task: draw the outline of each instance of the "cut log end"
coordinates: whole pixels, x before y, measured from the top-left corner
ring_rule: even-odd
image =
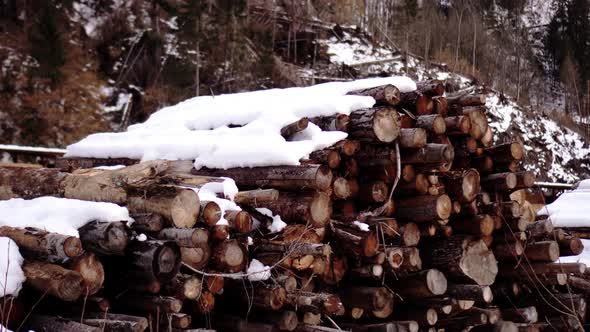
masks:
[[[200,202],[197,193],[192,190],[183,190],[172,200],[171,213],[172,221],[176,227],[183,228],[189,228],[194,226],[199,215],[200,207]]]
[[[448,195],[442,195],[440,196],[439,196],[436,202],[436,210],[438,215],[440,219],[447,219],[450,217],[452,210],[452,202]]]
[[[445,293],[447,289],[447,280],[444,274],[438,270],[434,269],[430,269],[427,273],[426,279],[428,288],[433,295],[441,295]]]

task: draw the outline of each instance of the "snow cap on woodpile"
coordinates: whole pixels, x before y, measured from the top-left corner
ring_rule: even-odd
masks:
[[[195,160],[195,167],[224,168],[284,165],[298,165],[300,160],[312,152],[329,146],[346,137],[347,133],[336,131],[323,131],[311,122],[305,130],[295,134],[288,142],[281,134],[281,128],[304,117],[329,116],[337,113],[348,114],[357,109],[371,107],[376,103],[373,97],[346,95],[347,92],[388,84],[395,85],[402,93],[417,89],[415,83],[407,77],[367,78],[350,82],[335,82],[306,87],[275,89],[215,96],[196,97],[162,109],[155,113],[144,123],[131,126],[126,132],[93,134],[79,142],[68,146],[65,157],[123,158],[146,160],[160,159],[179,160]]]
[[[563,193],[556,201],[542,208],[538,213],[538,215],[547,215],[555,227],[568,227],[572,228],[579,227],[590,227],[590,197],[590,179],[580,182],[575,190]]]

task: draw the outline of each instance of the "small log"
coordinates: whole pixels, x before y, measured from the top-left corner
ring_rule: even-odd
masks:
[[[226,240],[216,245],[213,250],[212,256],[212,260],[216,267],[225,272],[232,273],[243,271],[248,263],[246,251],[240,243],[236,240]]]
[[[560,255],[559,246],[557,242],[553,241],[543,241],[529,244],[525,248],[525,256],[530,260],[536,262],[553,262],[557,260]]]
[[[414,247],[402,247],[403,260],[399,269],[404,272],[414,272],[422,270],[422,261],[419,254],[419,250]]]
[[[501,144],[494,146],[485,149],[485,153],[489,155],[496,161],[500,163],[507,163],[511,162],[515,160],[521,160],[524,155],[524,148],[521,143],[513,142],[511,143],[507,143]]]
[[[486,303],[490,303],[493,299],[493,294],[491,288],[488,286],[471,285],[463,284],[452,284],[450,283],[447,287],[447,294],[456,298],[460,300],[470,300],[478,302]]]
[[[416,175],[416,177],[411,182],[407,182],[399,183],[394,193],[403,196],[412,196],[423,195],[428,193],[429,185],[428,178],[423,174],[421,173]]]
[[[447,98],[450,105],[469,106],[478,106],[485,105],[486,101],[486,96],[483,94],[461,94],[457,95],[448,96]]]
[[[339,152],[333,148],[328,148],[319,150],[312,152],[309,156],[309,162],[304,162],[304,164],[318,164],[327,165],[329,168],[334,169],[338,168],[340,166],[342,159]]]
[[[174,278],[167,283],[163,285],[162,289],[162,293],[165,295],[174,297],[182,300],[186,299],[193,300],[197,299],[201,295],[203,288],[203,284],[201,280],[197,277],[185,274],[177,274]]]
[[[522,171],[520,172],[516,172],[515,174],[517,178],[517,183],[515,189],[520,189],[529,188],[533,187],[536,180],[536,177],[534,173],[530,171]]]
[[[538,314],[536,309],[533,305],[529,307],[515,308],[507,308],[501,310],[502,318],[517,323],[536,323],[538,320]]]
[[[572,237],[574,238],[569,238],[559,241],[558,240],[560,256],[576,256],[582,253],[584,249],[584,246],[581,240],[578,238]]]
[[[399,109],[406,110],[414,114],[419,115],[425,115],[432,114],[433,110],[433,102],[431,98],[423,94],[418,91],[413,91],[409,92],[404,92],[400,93],[400,103],[397,105]]]
[[[350,115],[351,124],[349,132],[350,137],[363,142],[378,142],[389,143],[393,141],[399,136],[400,128],[399,115],[392,107],[376,107],[374,108],[362,109],[353,111]]]
[[[51,261],[62,260],[79,256],[83,253],[81,240],[75,237],[63,235],[56,233],[51,233],[41,230],[33,228],[27,228],[23,229],[6,226],[0,227],[0,236],[12,239],[24,253],[36,256],[41,259],[46,259]]]
[[[82,321],[84,324],[100,328],[100,331],[123,332],[141,332],[147,329],[148,325],[148,320],[144,317],[134,316],[122,314],[118,314],[97,312],[96,313],[90,312],[85,312]],[[79,320],[79,318],[72,318],[72,320]]]
[[[440,163],[449,162],[453,160],[454,154],[453,146],[446,144],[436,144],[429,143],[425,147],[412,151],[403,151],[401,157],[402,163],[409,164],[425,164]]]
[[[91,251],[100,255],[123,255],[129,241],[128,233],[124,224],[120,222],[106,222],[92,221],[78,229],[81,241],[83,246],[86,250]]]
[[[359,190],[358,199],[362,202],[367,204],[376,203],[381,203],[386,201],[388,197],[388,193],[389,189],[386,183],[382,181],[376,181],[368,183],[359,183]]]
[[[341,324],[341,328],[342,327],[353,332],[405,332],[419,332],[419,324],[415,321],[387,321],[389,322],[370,324]],[[328,332],[337,332],[335,331],[325,331]]]
[[[267,203],[273,202],[277,200],[279,196],[279,191],[275,189],[257,189],[253,190],[245,191],[240,191],[236,194],[234,198],[234,202],[239,205],[247,205],[255,207],[262,206]]]
[[[508,191],[515,188],[517,180],[514,173],[507,172],[505,173],[501,173],[491,174],[481,178],[481,186],[486,190],[490,191],[501,192]]]
[[[429,81],[424,81],[416,82],[417,90],[418,91],[430,97],[441,96],[445,93],[445,88],[442,82],[437,80],[427,80]]]
[[[421,148],[427,145],[427,133],[425,129],[421,128],[402,128],[398,140],[400,148],[406,148],[408,149]]]
[[[374,98],[377,105],[387,105],[394,106],[398,104],[400,100],[400,90],[393,85],[389,84],[388,85],[384,85],[366,89],[351,91],[346,94],[348,95],[369,96]]]
[[[158,239],[163,240],[168,240],[176,242],[179,246],[192,248],[206,246],[208,242],[209,238],[209,232],[204,229],[195,228],[187,229],[170,228],[166,228],[158,233]]]
[[[544,219],[546,220],[541,220],[533,222],[527,225],[527,231],[533,239],[534,238],[545,237],[549,236],[553,233],[554,227],[553,229],[553,224],[550,219]]]
[[[157,190],[148,193],[142,192],[129,196],[127,206],[131,212],[148,212],[160,214],[163,217],[171,224],[180,228],[189,228],[194,226],[198,219],[200,208],[200,202],[197,193],[190,189],[185,189],[168,186],[169,187],[161,187]]]
[[[337,114],[330,116],[321,116],[309,118],[309,122],[314,124],[324,131],[339,131],[348,132],[350,125],[350,119],[348,115],[344,114],[337,113]]]
[[[426,266],[439,269],[449,278],[472,281],[480,285],[490,285],[494,282],[498,269],[496,260],[493,254],[481,240],[475,240],[468,236],[460,236],[456,235],[450,238],[430,241],[421,248],[422,256]]]
[[[477,215],[470,218],[461,218],[453,219],[451,223],[453,229],[461,233],[469,234],[477,236],[488,236],[492,234],[494,230],[494,219],[488,215]]]
[[[226,210],[224,214],[224,218],[229,222],[230,229],[237,233],[247,233],[251,231],[253,224],[253,220],[251,216],[248,212],[244,211],[230,210]]]
[[[494,324],[490,324],[474,326],[470,331],[477,332],[518,332],[518,328],[516,324],[514,322],[508,321],[504,321],[500,320]]]
[[[344,140],[339,141],[333,145],[340,153],[342,155],[346,157],[354,157],[359,151],[361,147],[361,146],[360,142],[353,140],[346,139]]]
[[[469,135],[471,128],[471,122],[469,116],[452,116],[444,118],[445,123],[446,127],[446,131],[447,135],[451,136],[458,135]]]
[[[161,231],[165,227],[165,223],[161,215],[153,213],[138,213],[136,214],[131,214],[131,216],[134,220],[130,227],[134,230],[139,233],[155,233]]]
[[[422,326],[433,326],[437,323],[438,319],[438,315],[436,310],[432,308],[421,308],[409,307],[405,306],[398,310],[394,314],[394,318],[400,320],[411,321],[415,321]]]
[[[393,294],[384,287],[369,287],[356,285],[354,286],[346,287],[339,289],[339,295],[344,305],[351,308],[354,307],[363,309],[374,314],[378,318],[384,318],[390,315],[393,310]]]
[[[462,115],[465,115],[469,117],[471,124],[470,132],[470,136],[475,139],[479,139],[483,138],[488,128],[488,122],[485,114],[478,108],[467,107],[462,109]]]
[[[397,280],[393,286],[396,293],[402,297],[404,301],[412,301],[444,294],[447,290],[447,280],[442,272],[435,269],[431,269],[422,271],[415,274],[411,274],[399,280]]]
[[[448,102],[446,97],[440,96],[435,96],[437,97],[432,97],[433,107],[433,112],[440,115],[444,117],[447,116],[449,108]]]
[[[304,117],[281,128],[281,136],[288,140],[295,134],[304,130],[308,127],[309,119]]]
[[[401,236],[401,243],[405,246],[415,246],[419,243],[421,236],[420,230],[417,224],[412,222],[408,222],[400,226],[399,232]]]
[[[376,232],[372,231],[367,232],[359,230],[355,227],[334,221],[330,223],[332,233],[335,238],[340,249],[349,254],[358,255],[369,257],[373,256],[377,254],[379,241]]]
[[[322,227],[326,225],[330,218],[332,211],[332,202],[328,194],[320,192],[305,192],[301,193],[289,192],[281,192],[278,200],[266,205],[275,215],[280,215],[285,222],[310,224],[316,227]]]
[[[57,265],[43,262],[25,262],[22,267],[27,283],[39,291],[56,297],[64,301],[75,301],[83,294],[84,288],[84,281],[80,273],[70,270],[65,269]]]
[[[501,242],[496,244],[493,249],[494,255],[498,261],[514,261],[518,260],[520,256],[524,253],[524,248],[520,240],[512,242]]]
[[[444,185],[445,190],[450,196],[458,198],[460,202],[465,203],[474,201],[477,195],[480,191],[480,176],[476,169],[469,169],[467,170],[447,173],[440,177],[440,179]]]
[[[173,297],[146,295],[127,293],[122,293],[114,303],[115,307],[119,310],[128,310],[132,312],[145,313],[178,313],[182,308],[182,301]]]
[[[418,116],[416,120],[416,127],[424,129],[431,133],[438,135],[444,134],[446,131],[446,125],[445,121],[443,117],[437,114],[430,115],[426,115]]]
[[[452,205],[450,198],[446,195],[441,195],[439,196],[421,196],[397,200],[395,214],[399,219],[410,220],[416,222],[425,222],[449,218],[451,213]]]
[[[339,199],[346,199],[357,195],[359,191],[359,185],[356,179],[346,179],[342,177],[337,177],[333,184],[334,192],[334,196]]]
[[[201,206],[200,211],[198,218],[198,221],[202,224],[204,224],[212,227],[216,225],[218,221],[220,221],[222,216],[222,212],[221,208],[218,203],[211,201],[200,201]]]
[[[256,188],[272,188],[288,190],[314,189],[321,190],[326,190],[330,188],[332,181],[332,172],[328,166],[316,165],[303,165],[299,166],[282,166],[223,169],[209,169],[191,170],[193,174],[198,175],[224,177],[229,177],[233,179],[239,187]]]

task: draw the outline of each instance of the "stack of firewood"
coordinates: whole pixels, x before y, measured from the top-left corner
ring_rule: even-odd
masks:
[[[287,140],[313,123],[322,129],[348,132],[348,139],[312,154],[298,166],[277,166],[225,169],[193,169],[191,161],[155,161],[143,163],[128,159],[61,159],[57,169],[3,167],[0,173],[0,199],[52,196],[118,203],[127,207],[136,221],[132,224],[92,222],[79,229],[79,238],[30,229],[0,228],[0,236],[12,237],[25,257],[26,288],[18,299],[2,299],[14,303],[10,324],[59,331],[100,331],[187,330],[201,325],[220,331],[419,331],[495,331],[584,330],[586,297],[590,289],[583,264],[555,264],[560,256],[577,255],[584,249],[579,239],[553,227],[549,220],[538,220],[527,198],[536,178],[533,173],[520,170],[525,151],[517,141],[492,146],[493,133],[486,120],[485,95],[457,93],[445,96],[441,82],[418,82],[418,90],[404,94],[390,84],[349,94],[372,96],[378,102],[373,108],[319,118],[304,118],[283,128],[281,133]],[[224,177],[232,178],[240,190],[233,200],[242,210],[225,210],[216,202],[199,199],[198,190],[207,184],[225,181]],[[277,231],[267,210],[288,224]],[[117,170],[91,169],[97,165],[131,165]],[[255,264],[268,267],[266,272],[253,268]]]

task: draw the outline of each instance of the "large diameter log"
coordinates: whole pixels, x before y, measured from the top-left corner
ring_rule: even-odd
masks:
[[[294,223],[310,224],[315,227],[322,227],[326,225],[329,220],[332,213],[332,202],[329,196],[322,192],[305,192],[301,193],[289,192],[281,192],[279,199],[266,205],[275,215],[280,215],[283,220],[287,222]]]
[[[75,301],[83,294],[84,288],[84,283],[81,275],[77,272],[65,269],[57,265],[43,262],[25,262],[22,267],[27,283],[39,291],[56,297],[64,301]]]
[[[390,107],[375,107],[377,108],[362,109],[353,111],[350,115],[351,125],[349,135],[352,138],[364,142],[378,142],[389,143],[393,141],[399,136],[400,130],[399,115],[396,110]]]
[[[94,252],[101,255],[123,255],[129,241],[128,234],[125,225],[121,222],[106,222],[92,221],[78,229],[79,234],[83,245],[86,250]]]
[[[478,302],[486,303],[490,303],[493,299],[493,294],[491,288],[488,286],[471,285],[463,284],[449,284],[447,288],[447,294],[456,298],[460,300],[472,300]]]
[[[433,114],[431,115],[426,115],[418,116],[415,123],[416,127],[424,129],[434,134],[439,135],[446,133],[446,125],[445,121],[443,117],[437,114]]]
[[[368,257],[376,255],[378,250],[379,240],[376,232],[368,230],[368,232],[360,230],[338,222],[332,221],[330,224],[333,235],[340,249],[349,254],[358,255]]]
[[[524,148],[521,143],[513,142],[511,143],[507,143],[501,144],[485,149],[485,153],[491,156],[496,162],[503,163],[507,163],[516,160],[521,160],[524,155]]]
[[[462,280],[468,280],[474,282],[479,285],[489,286],[493,283],[498,272],[498,268],[496,260],[493,254],[481,240],[476,240],[471,237],[455,235],[449,238],[430,241],[421,248],[422,258],[427,267],[436,268],[442,271],[447,277]]]
[[[83,253],[82,244],[79,238],[63,235],[56,233],[50,233],[42,230],[31,228],[22,229],[4,226],[0,228],[0,236],[11,238],[18,246],[21,251],[27,252],[38,257],[47,259],[51,261],[58,260],[62,260],[79,256]]]
[[[162,281],[170,280],[179,270],[181,260],[181,256],[179,247],[175,242],[169,241],[135,241],[126,250],[126,258],[129,262],[127,267],[135,271],[142,272],[145,276]]]
[[[502,173],[491,174],[481,178],[480,181],[482,187],[488,191],[502,192],[507,191],[516,188],[517,179],[515,174],[510,172]]]
[[[133,194],[128,197],[127,206],[130,211],[135,212],[150,212],[159,214],[175,226],[181,228],[189,228],[194,226],[198,219],[200,208],[200,202],[197,193],[191,189],[187,189],[172,187],[166,187],[161,190],[156,190],[146,195],[141,193]]]
[[[255,207],[262,206],[267,203],[276,201],[279,196],[279,191],[275,189],[256,189],[254,190],[244,191],[240,191],[236,194],[234,198],[234,202],[239,205],[247,205]]]
[[[326,190],[330,188],[332,181],[332,173],[328,166],[314,165],[303,165],[299,166],[284,166],[262,167],[244,168],[216,169],[208,169],[192,170],[192,174],[201,175],[223,177],[229,177],[233,179],[239,187],[262,188],[274,188],[288,190],[314,189],[321,190]]]
[[[553,262],[557,260],[560,255],[559,246],[557,242],[553,241],[542,241],[526,245],[525,251],[525,255],[530,261],[539,262]]]
[[[348,115],[339,113],[331,116],[321,116],[309,118],[309,122],[311,122],[317,126],[324,131],[339,131],[348,132],[350,125],[350,119]]]
[[[432,98],[425,95],[418,91],[412,91],[410,92],[402,92],[400,95],[400,103],[397,105],[400,109],[409,111],[417,115],[425,115],[432,114],[433,110],[433,103]]]
[[[583,252],[584,248],[583,242],[578,238],[570,238],[559,241],[558,242],[559,246],[560,256],[575,256],[580,254]]]
[[[446,131],[448,136],[459,135],[468,135],[471,129],[471,122],[469,116],[452,116],[444,118],[447,130]]]
[[[428,143],[425,147],[415,150],[404,150],[401,155],[401,159],[402,163],[409,164],[429,164],[442,163],[449,162],[453,160],[454,154],[453,146],[448,144],[442,144]]]
[[[396,201],[396,209],[395,214],[399,219],[408,220],[415,222],[424,222],[433,221],[441,219],[444,220],[449,218],[451,213],[452,205],[450,198],[446,195],[441,195],[439,196],[419,196],[417,197],[400,199]]]
[[[445,293],[447,289],[447,280],[443,273],[435,269],[430,269],[409,275],[402,279],[398,280],[392,285],[396,293],[400,295],[404,301],[410,301],[441,295]]]
[[[248,262],[248,261],[245,249],[237,240],[226,240],[216,245],[213,250],[212,256],[212,260],[216,267],[222,271],[230,273],[236,273],[244,270]]]
[[[400,148],[420,148],[424,147],[427,143],[427,133],[425,129],[421,128],[402,128],[398,140]]]
[[[348,95],[369,96],[374,98],[377,105],[387,105],[394,106],[398,104],[400,100],[400,90],[393,85],[389,84],[388,85],[384,85],[366,89],[351,91],[346,94]]]

